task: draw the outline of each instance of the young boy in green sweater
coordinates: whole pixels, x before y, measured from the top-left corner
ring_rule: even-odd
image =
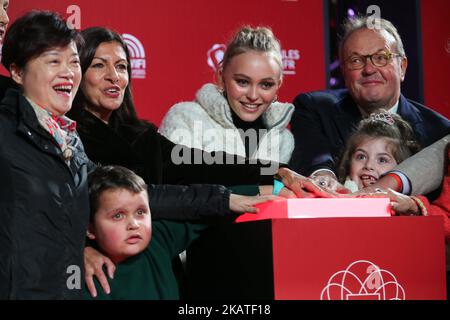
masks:
[[[143,179],[128,169],[117,166],[98,167],[89,177],[89,187],[91,210],[91,218],[88,231],[88,238],[95,243],[98,248],[116,264],[115,278],[109,280],[111,291],[109,295],[100,290],[99,282],[95,282],[98,294],[97,299],[109,300],[124,299],[179,299],[179,292],[177,282],[172,267],[172,259],[186,249],[199,235],[200,231],[206,228],[207,224],[200,224],[162,220],[152,223],[146,184]],[[266,201],[267,197],[256,197],[253,204]],[[89,299],[93,299],[86,288],[85,297]]]

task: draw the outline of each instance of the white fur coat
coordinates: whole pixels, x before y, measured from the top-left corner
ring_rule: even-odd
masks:
[[[205,84],[197,93],[195,102],[186,102],[178,103],[171,108],[164,118],[159,129],[160,133],[175,143],[201,149],[209,152],[216,151],[223,151],[245,157],[245,146],[238,130],[233,123],[230,108],[228,102],[213,84]],[[290,121],[294,108],[293,104],[273,102],[263,115],[263,122],[267,129],[261,132],[253,132],[260,135],[258,148],[249,158],[275,161],[284,163],[288,163],[294,148],[294,140],[293,136],[287,127]],[[252,134],[247,131],[247,135]]]

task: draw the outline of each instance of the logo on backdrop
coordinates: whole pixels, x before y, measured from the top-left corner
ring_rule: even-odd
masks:
[[[299,50],[295,49],[287,49],[289,50],[282,49],[283,69],[283,75],[296,75],[296,68],[297,62],[300,58],[300,54]],[[215,71],[218,69],[220,64],[223,59],[226,48],[226,45],[222,44],[215,44],[207,51],[207,62],[210,67]]]
[[[283,74],[286,75],[294,75],[296,74],[296,70],[297,62],[300,58],[300,54],[299,50],[295,49],[282,49],[283,67]]]
[[[450,55],[450,38],[448,38],[446,44],[446,49],[447,53],[449,53]]]
[[[130,55],[132,74],[132,78],[137,79],[146,79],[146,57],[144,47],[140,41],[134,36],[130,34],[123,34],[122,36],[124,41],[127,45]]]
[[[403,288],[398,282],[396,277],[390,272],[381,268],[369,261],[364,260],[360,260],[352,263],[344,270],[337,272],[331,276],[326,286],[322,291],[321,296],[321,300],[405,300],[405,293]]]
[[[215,71],[218,69],[220,64],[223,59],[226,48],[226,45],[222,44],[215,44],[208,50],[207,55],[207,62],[210,67]]]

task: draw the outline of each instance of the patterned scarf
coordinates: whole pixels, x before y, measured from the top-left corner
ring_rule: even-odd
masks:
[[[28,101],[31,105],[36,114],[38,120],[40,124],[55,140],[62,152],[63,157],[67,164],[70,165],[70,161],[74,154],[75,147],[81,142],[76,131],[76,122],[64,116],[58,116],[54,115],[45,108],[35,103],[27,98]]]

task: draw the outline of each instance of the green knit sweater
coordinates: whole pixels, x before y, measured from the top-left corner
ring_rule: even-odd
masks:
[[[158,220],[152,223],[153,231],[152,239],[146,249],[138,255],[132,257],[117,265],[114,278],[109,280],[111,291],[109,295],[105,294],[98,281],[94,279],[98,295],[95,299],[104,300],[141,300],[145,299],[154,300],[172,300],[179,299],[178,287],[176,279],[172,269],[172,259],[188,247],[198,237],[201,230],[205,229],[207,225]],[[94,299],[90,295],[86,287],[85,292],[85,299]]]

